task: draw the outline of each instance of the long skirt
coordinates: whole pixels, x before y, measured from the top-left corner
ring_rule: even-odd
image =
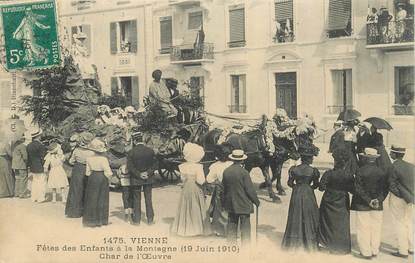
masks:
[[[77,218],[82,217],[83,212],[84,194],[85,186],[87,181],[87,177],[85,175],[86,165],[76,162],[73,167],[72,172],[67,199],[65,210],[65,216],[72,218]]]
[[[216,182],[214,191],[212,195],[211,203],[209,208],[210,216],[212,219],[212,229],[216,234],[221,235],[226,235],[226,232],[228,220],[228,214],[223,207],[221,198],[223,191],[223,187],[221,183],[217,183]]]
[[[195,181],[187,180],[183,187],[176,215],[171,229],[172,233],[176,234],[180,236],[188,236],[207,235],[211,233],[209,218],[207,215],[207,210],[204,196],[203,191],[200,186],[197,185]]]
[[[0,198],[6,197],[10,197],[14,195],[14,180],[12,176],[10,165],[8,160],[2,156],[0,156]]]
[[[300,249],[308,251],[313,251],[318,249],[318,238],[319,216],[319,211],[313,189],[307,184],[298,184],[294,186],[290,202],[286,228],[283,239],[282,246],[283,249]]]
[[[108,224],[109,212],[109,184],[107,178],[102,171],[93,171],[89,177],[86,188],[85,193],[84,209],[83,218],[83,225],[91,227],[106,225]]]
[[[319,240],[320,244],[327,248],[331,253],[346,254],[351,252],[350,218],[350,204],[348,192],[327,189],[324,194],[320,206],[320,217]]]

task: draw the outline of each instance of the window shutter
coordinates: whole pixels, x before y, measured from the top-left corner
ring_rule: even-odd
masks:
[[[202,11],[197,11],[199,12],[195,12],[189,13],[188,20],[188,29],[199,29],[203,22],[203,16]]]
[[[137,51],[138,42],[137,35],[138,35],[137,28],[137,20],[132,20],[131,23],[131,39],[130,37],[131,43],[131,51],[132,53],[136,53]]]
[[[111,54],[116,54],[117,52],[117,26],[116,22],[111,22],[110,25],[110,50]]]
[[[112,96],[117,95],[119,90],[118,85],[118,77],[111,77],[111,94]]]
[[[348,23],[351,18],[351,0],[329,0],[329,7],[328,26],[328,30],[339,30],[346,29]]]
[[[77,32],[77,28],[79,27],[75,26],[72,26],[71,29],[71,33],[70,40],[71,38],[71,43],[74,43],[74,37],[73,39],[74,34],[78,33]]]
[[[85,41],[85,45],[88,51],[88,55],[92,54],[91,53],[92,44],[91,39],[91,26],[89,25],[82,25],[82,31],[86,36],[87,37]]]
[[[160,45],[161,49],[166,49],[171,47],[172,45],[172,18],[170,17],[165,17],[160,19]]]
[[[132,86],[131,84],[132,92],[132,105],[135,106],[139,106],[139,87],[138,76],[133,76],[132,79]]]
[[[237,9],[231,10],[229,11],[229,15],[230,23],[229,21],[230,27],[230,42],[238,42],[245,41],[245,25],[244,8],[239,8],[241,9]]]
[[[292,20],[293,18],[293,0],[276,0],[275,3],[275,20],[281,23],[285,23],[287,19]]]

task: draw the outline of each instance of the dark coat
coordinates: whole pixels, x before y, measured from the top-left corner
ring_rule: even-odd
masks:
[[[381,169],[374,163],[368,163],[357,169],[354,184],[355,188],[355,192],[352,199],[351,209],[358,211],[383,210],[383,202],[386,197],[388,193],[388,172]],[[372,199],[378,199],[380,205],[379,209],[374,209],[369,206],[369,204]]]
[[[27,156],[28,154],[27,165],[28,167],[30,172],[35,173],[43,173],[44,171],[43,165],[45,156],[47,151],[46,147],[40,142],[35,140],[36,141],[33,141],[27,145]]]
[[[224,170],[222,183],[224,187],[223,206],[227,212],[231,213],[240,214],[248,214],[253,213],[253,202],[259,207],[259,200],[256,193],[248,171],[243,168],[238,164],[234,164]]]
[[[395,195],[403,199],[408,203],[415,203],[414,196],[414,187],[415,169],[414,165],[405,161],[401,159],[397,159],[393,164],[393,167],[389,179],[389,183],[390,191]]]
[[[143,144],[140,144],[133,147],[129,152],[127,158],[127,168],[130,175],[131,185],[140,185],[151,184],[154,182],[154,178],[153,171],[155,163],[155,154],[153,150]],[[141,179],[140,174],[144,172],[148,172],[149,178],[147,179]]]

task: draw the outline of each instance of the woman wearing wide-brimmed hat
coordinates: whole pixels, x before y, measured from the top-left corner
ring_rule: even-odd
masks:
[[[14,194],[14,181],[12,176],[10,164],[8,159],[11,155],[11,151],[10,146],[4,139],[4,135],[0,129],[0,198],[7,197],[12,197]]]
[[[50,144],[48,148],[48,152],[45,157],[44,167],[45,173],[49,173],[48,178],[47,186],[52,190],[52,202],[56,202],[57,189],[58,191],[59,189],[61,194],[62,202],[66,202],[66,197],[64,191],[68,185],[68,181],[66,173],[63,167],[64,157],[61,147],[58,143],[54,142],[55,143]]]
[[[65,211],[65,216],[72,218],[77,218],[82,217],[83,211],[84,190],[86,183],[87,177],[85,176],[86,166],[86,159],[95,153],[87,148],[90,142],[93,140],[94,136],[92,133],[87,132],[83,132],[79,134],[78,140],[78,144],[74,150],[68,162],[73,165],[69,189]]]
[[[201,187],[205,182],[205,178],[202,164],[199,163],[204,155],[204,151],[201,146],[191,143],[187,143],[184,147],[183,152],[186,162],[180,165],[179,166],[181,177],[184,183],[183,186],[176,215],[171,229],[173,233],[182,236],[194,236],[206,234],[210,234],[210,223],[207,214],[207,209],[203,192]]]
[[[285,249],[296,250],[315,251],[318,247],[319,212],[314,191],[319,185],[319,177],[320,175],[319,170],[311,166],[315,153],[314,149],[307,147],[299,148],[299,152],[301,157],[301,165],[293,166],[289,169],[289,174],[288,185],[293,189],[290,201],[287,223],[283,239],[282,246]]]
[[[105,146],[105,143],[98,139],[93,139],[89,145],[89,149],[94,152],[93,156],[87,158],[86,163],[86,171],[85,173],[88,178],[88,180],[85,191],[84,209],[83,216],[83,225],[91,227],[106,225],[108,224],[109,210],[109,183],[108,179],[113,175],[106,154],[107,150]]]

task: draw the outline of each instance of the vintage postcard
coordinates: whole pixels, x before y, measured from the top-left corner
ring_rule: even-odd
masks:
[[[414,71],[414,0],[2,0],[0,4],[0,225],[0,263],[195,262],[414,262],[413,217],[415,166]]]

